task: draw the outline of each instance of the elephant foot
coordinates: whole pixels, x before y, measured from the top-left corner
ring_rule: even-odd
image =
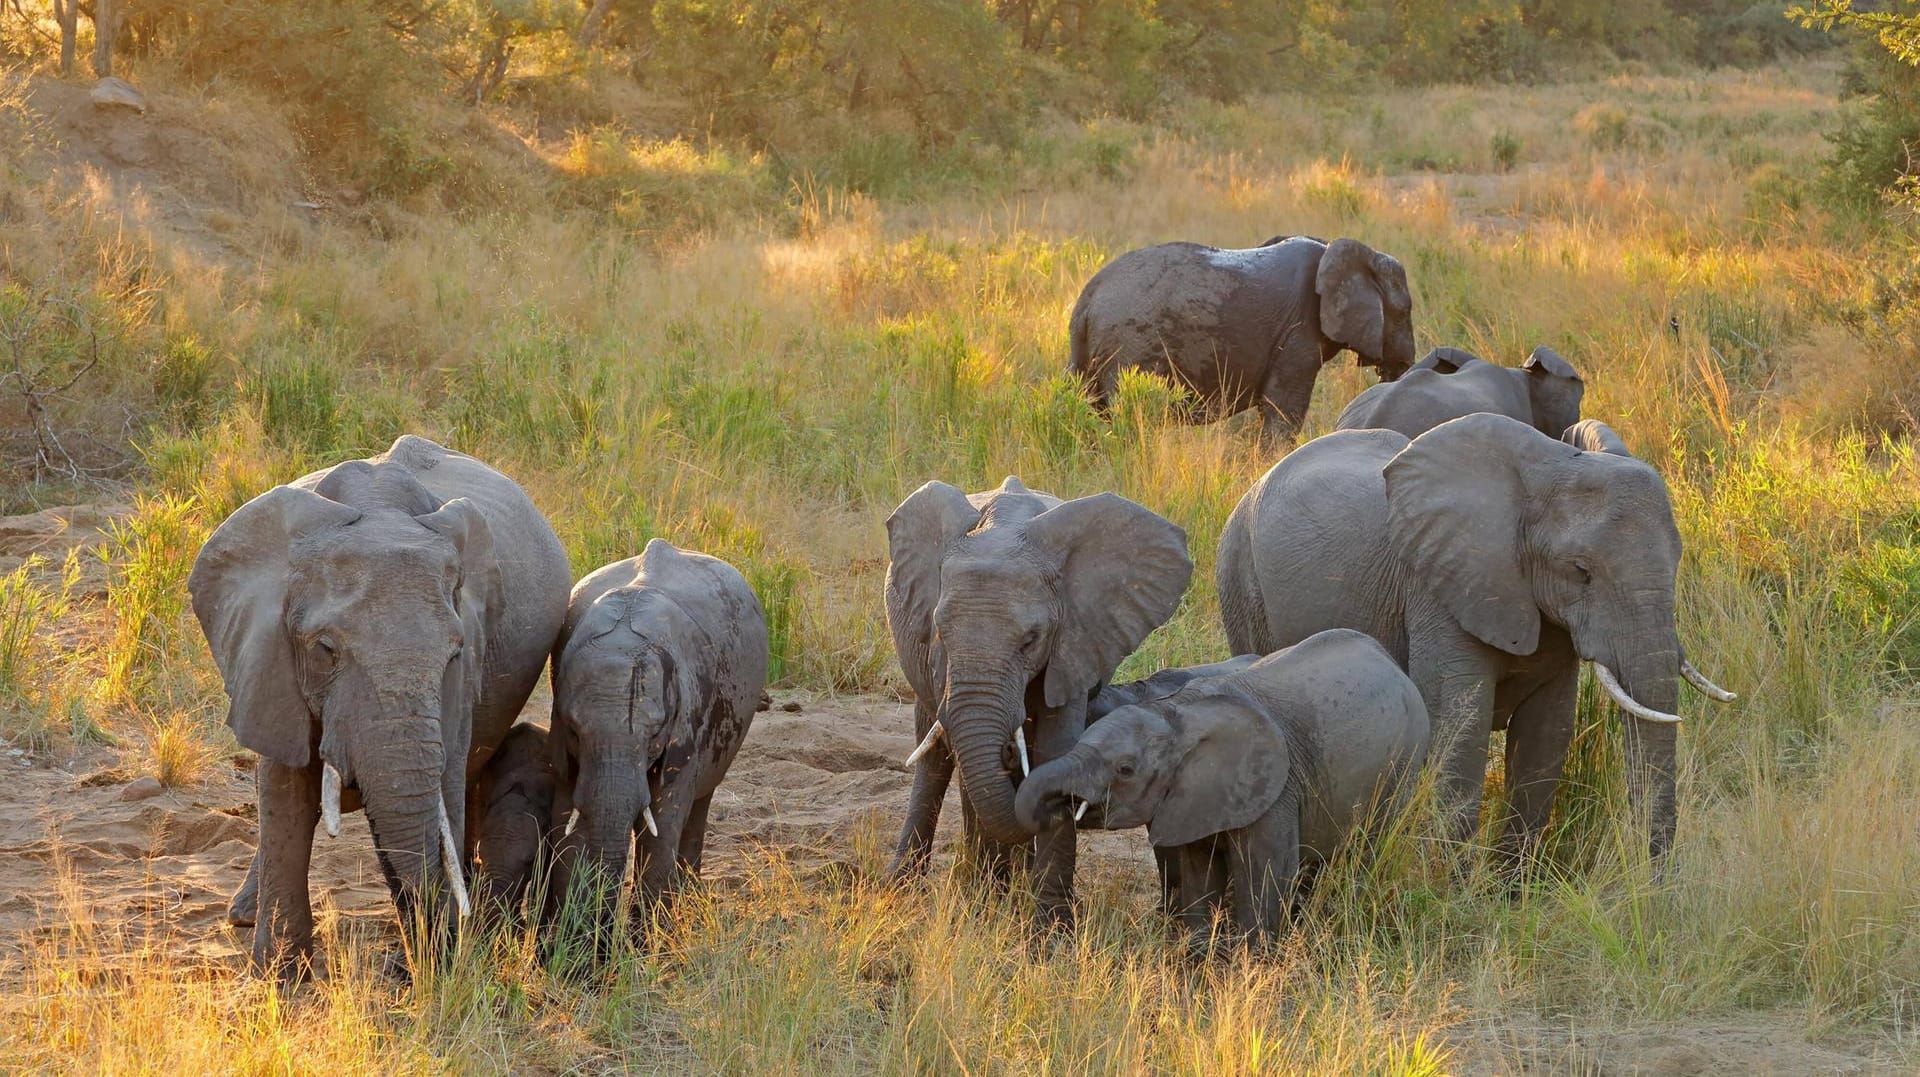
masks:
[[[226,911],[226,922],[231,926],[252,928],[256,923],[258,900],[258,880],[257,873],[250,870],[240,889],[233,896]]]
[[[317,964],[310,939],[303,943],[285,941],[266,943],[256,939],[251,955],[251,967],[257,975],[274,980],[283,987],[289,988],[324,978]]]

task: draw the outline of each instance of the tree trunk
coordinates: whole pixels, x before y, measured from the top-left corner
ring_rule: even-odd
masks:
[[[76,48],[78,0],[53,0],[55,17],[60,31],[60,47],[59,74],[64,77],[73,75],[76,59]]]
[[[92,61],[93,70],[97,77],[104,78],[112,75],[112,51],[118,23],[118,16],[113,0],[95,0],[94,18],[96,38]]]
[[[613,0],[594,0],[584,18],[577,36],[577,44],[583,50],[589,48],[597,37],[613,5]]]

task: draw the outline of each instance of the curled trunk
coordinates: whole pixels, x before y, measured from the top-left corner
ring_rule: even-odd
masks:
[[[976,821],[987,839],[1011,846],[1029,841],[1033,834],[1022,827],[1015,813],[1015,784],[1004,763],[1006,746],[1016,726],[1024,721],[1024,678],[1010,675],[964,680],[949,674],[943,721],[959,768],[962,788],[974,811]]]
[[[1037,768],[1019,787],[1015,800],[1016,817],[1022,827],[1035,832],[1067,823],[1073,816],[1072,802],[1076,800],[1084,805],[1096,799],[1096,791],[1104,786],[1100,762],[1081,745],[1076,745],[1067,755]]]

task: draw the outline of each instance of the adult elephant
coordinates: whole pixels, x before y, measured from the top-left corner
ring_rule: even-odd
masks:
[[[1278,237],[1257,248],[1232,250],[1179,241],[1127,252],[1100,270],[1085,286],[1070,317],[1070,365],[1099,409],[1107,408],[1122,370],[1138,369],[1174,380],[1196,397],[1187,421],[1210,422],[1258,406],[1263,418],[1261,441],[1267,447],[1294,435],[1305,416],[1319,369],[1342,349],[1349,349],[1385,381],[1399,377],[1413,361],[1412,301],[1401,263],[1351,238],[1328,243],[1306,236]]]
[[[519,486],[490,466],[419,437],[403,436],[383,455],[336,465],[267,491],[236,510],[204,543],[187,585],[231,704],[227,720],[242,745],[258,753],[258,845],[249,876],[230,908],[230,920],[254,925],[251,955],[256,967],[296,976],[310,961],[313,925],[307,878],[315,821],[337,833],[340,812],[365,806],[379,861],[404,924],[418,910],[444,924],[448,897],[464,908],[466,796],[489,752],[500,743],[536,683],[566,612],[570,567],[555,533]]]
[[[1498,414],[1529,424],[1548,437],[1557,438],[1579,420],[1585,383],[1576,369],[1559,354],[1543,346],[1535,348],[1519,368],[1501,367],[1455,347],[1434,348],[1398,381],[1370,386],[1348,405],[1335,424],[1337,429],[1391,429],[1413,439],[1451,419],[1479,412]]]
[[[1719,691],[1686,664],[1675,624],[1675,578],[1682,550],[1665,485],[1654,469],[1632,458],[1577,449],[1507,417],[1482,413],[1451,420],[1411,441],[1392,430],[1338,431],[1304,445],[1271,469],[1237,504],[1220,539],[1217,578],[1227,635],[1235,651],[1267,653],[1329,628],[1355,628],[1379,639],[1411,675],[1431,713],[1442,801],[1462,838],[1477,824],[1490,730],[1505,728],[1509,843],[1524,849],[1545,827],[1573,733],[1580,660],[1591,661],[1603,686],[1628,715],[1626,749],[1630,802],[1647,821],[1649,850],[1658,857],[1674,836],[1677,683],[1684,670],[1704,690]]]
[[[1071,821],[1034,834],[1021,827],[1014,810],[1015,782],[1029,767],[1065,755],[1084,730],[1089,699],[1151,631],[1172,615],[1192,575],[1183,530],[1140,505],[1109,493],[1067,501],[1032,491],[1011,476],[997,489],[969,495],[945,482],[929,482],[903,501],[887,521],[890,560],[885,603],[899,661],[916,695],[916,770],[894,868],[896,875],[921,870],[929,853],[942,800],[957,764],[960,772],[964,818],[974,855],[1003,876],[1019,848],[1032,852],[1038,917],[1049,925],[1071,926],[1075,836]]]

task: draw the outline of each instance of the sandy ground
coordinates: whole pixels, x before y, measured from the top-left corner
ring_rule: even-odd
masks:
[[[181,955],[240,969],[247,938],[224,924],[225,904],[246,873],[255,840],[252,758],[241,754],[195,787],[167,790],[124,773],[111,750],[96,748],[71,758],[41,756],[0,743],[0,976],[18,972],[18,961],[38,934],[59,930],[68,913],[61,896],[63,876],[82,893],[96,923],[166,940]],[[721,889],[769,854],[805,870],[851,861],[856,840],[892,845],[912,778],[901,762],[913,747],[911,707],[895,700],[866,697],[826,699],[775,692],[773,709],[760,715],[713,805],[705,875]],[[1462,1074],[1540,1073],[1697,1075],[1906,1073],[1871,1039],[1811,1043],[1802,1013],[1732,1015],[1725,1020],[1666,1025],[1607,1025],[1565,1016],[1502,1014],[1466,1021],[1449,1032]],[[391,908],[362,814],[347,815],[339,838],[317,837],[311,883],[317,911],[355,934],[382,935],[391,930]],[[121,508],[71,508],[0,520],[0,572],[32,552],[61,557],[69,547],[90,547]],[[1152,867],[1143,832],[1083,834],[1081,886],[1131,890],[1143,906],[1153,898]],[[942,816],[941,847],[950,856],[960,828],[957,781]],[[543,684],[523,719],[544,723],[548,704]],[[79,590],[97,595],[98,582],[88,578]]]

